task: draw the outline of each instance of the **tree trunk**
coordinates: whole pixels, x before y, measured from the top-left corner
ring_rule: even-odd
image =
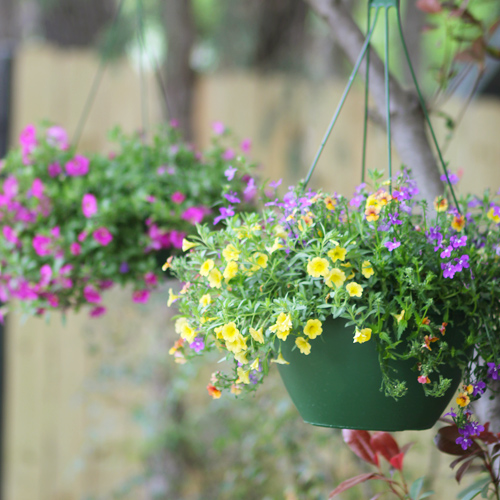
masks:
[[[191,0],[166,0],[164,7],[164,22],[166,27],[168,47],[166,69],[167,91],[169,119],[177,119],[186,139],[192,139],[193,134],[192,125],[192,106],[196,76],[190,64],[191,52],[195,43],[196,31],[191,4]]]
[[[422,109],[414,92],[405,91],[391,75],[390,80],[390,105],[392,138],[403,164],[411,168],[413,176],[420,188],[422,197],[426,199],[431,203],[443,190],[443,184],[440,180],[440,175],[436,160],[427,136],[425,119]],[[306,0],[320,16],[324,18],[330,27],[333,35],[339,45],[353,64],[361,51],[365,37],[356,24],[343,4],[340,0]],[[378,120],[385,123],[385,97],[384,64],[373,50],[370,57],[370,93],[374,99],[378,115]],[[365,75],[366,65],[364,61],[360,68],[361,75]]]

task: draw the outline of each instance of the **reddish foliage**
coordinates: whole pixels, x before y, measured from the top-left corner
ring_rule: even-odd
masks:
[[[438,13],[442,11],[442,6],[439,0],[417,0],[416,5],[418,9],[429,14],[433,14]]]
[[[343,435],[344,441],[358,457],[367,462],[377,466],[379,465],[378,457],[371,445],[371,437],[369,431],[343,429],[342,433]]]
[[[377,453],[380,453],[389,463],[394,456],[399,454],[401,450],[392,435],[387,432],[380,432],[382,431],[373,433],[370,441],[372,449]]]

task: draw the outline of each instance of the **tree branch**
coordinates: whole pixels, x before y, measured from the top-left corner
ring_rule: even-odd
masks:
[[[440,180],[440,175],[435,156],[432,149],[427,136],[425,118],[415,93],[404,90],[391,74],[390,79],[390,98],[391,130],[393,142],[404,165],[412,169],[413,177],[417,182],[421,191],[421,197],[426,199],[431,203],[443,190],[443,184]],[[332,35],[353,64],[361,51],[365,36],[358,27],[345,7],[340,0],[306,0],[319,16],[323,18],[330,26]],[[370,57],[370,91],[381,119],[385,124],[385,89],[384,64],[375,52],[371,50]],[[364,61],[360,68],[361,75],[366,75],[366,65]]]

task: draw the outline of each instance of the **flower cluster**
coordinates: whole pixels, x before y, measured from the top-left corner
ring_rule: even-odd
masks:
[[[88,303],[91,307],[91,317],[105,313],[101,293],[115,284],[133,285],[132,300],[143,304],[157,286],[162,273],[161,264],[167,255],[180,251],[184,237],[195,232],[195,225],[203,222],[214,223],[221,219],[219,211],[234,215],[234,204],[227,202],[221,209],[220,200],[241,198],[241,206],[248,210],[252,209],[253,187],[252,168],[243,155],[224,146],[228,141],[227,133],[216,136],[210,148],[201,153],[182,141],[176,127],[167,127],[158,131],[150,142],[137,135],[127,136],[116,129],[111,136],[118,145],[110,156],[78,154],[70,144],[65,131],[61,127],[36,128],[30,124],[20,135],[20,147],[11,151],[1,164],[3,182],[0,186],[0,302],[19,299],[28,310],[40,314],[47,310],[75,308]]]
[[[483,380],[489,365],[478,362],[498,363],[497,318],[500,312],[500,269],[497,264],[500,216],[495,221],[494,202],[487,193],[482,200],[464,197],[459,206],[452,208],[438,199],[433,210],[424,201],[416,201],[417,188],[405,170],[393,182],[392,191],[377,172],[372,172],[372,188],[360,185],[351,201],[339,195],[292,189],[281,199],[267,192],[263,214],[238,214],[227,218],[223,231],[214,232],[205,226],[199,227],[199,235],[186,242],[187,255],[172,260],[173,273],[186,284],[181,293],[169,302],[178,301],[180,313],[176,328],[181,338],[171,351],[179,363],[213,349],[223,351],[231,369],[215,373],[208,388],[215,398],[227,389],[238,395],[243,389],[252,390],[266,375],[272,363],[288,363],[281,352],[282,342],[291,342],[305,355],[310,355],[329,318],[343,318],[354,327],[353,343],[376,342],[386,394],[397,398],[406,392],[405,383],[395,379],[388,366],[389,359],[405,359],[414,361],[415,377],[428,396],[442,396],[452,382],[441,374],[441,366],[451,364],[465,369],[466,379]]]

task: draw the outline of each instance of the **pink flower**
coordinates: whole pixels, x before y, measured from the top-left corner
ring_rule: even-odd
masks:
[[[178,191],[177,191],[173,193],[171,197],[171,201],[176,204],[180,204],[185,200],[186,196],[182,193]]]
[[[40,178],[35,178],[32,184],[31,188],[31,192],[32,196],[38,199],[41,199],[43,195],[44,187],[44,185]]]
[[[77,238],[79,242],[83,242],[86,238],[88,234],[86,231],[82,231],[78,236]]]
[[[149,272],[145,274],[144,279],[146,285],[154,287],[155,286],[158,284],[158,279],[156,275],[152,272]]]
[[[132,300],[136,303],[147,303],[149,299],[150,294],[150,290],[138,290],[133,292]]]
[[[103,280],[99,282],[99,289],[101,290],[105,290],[110,288],[114,285],[114,281],[112,280]]]
[[[243,195],[244,193],[244,200],[247,202],[251,201],[255,196],[257,193],[257,188],[255,184],[254,178],[250,178],[245,189],[244,190]]]
[[[21,282],[16,290],[11,290],[13,296],[21,300],[35,300],[38,298],[37,287],[31,285],[26,281]]]
[[[17,234],[15,230],[12,227],[8,226],[3,226],[3,234],[6,240],[16,245],[19,243],[19,239],[17,238]]]
[[[149,195],[146,197],[146,201],[150,203],[154,203],[156,200],[155,196]]]
[[[40,273],[41,277],[40,280],[39,285],[43,287],[49,285],[52,275],[52,268],[47,263],[40,268]]]
[[[29,156],[37,146],[36,134],[36,130],[33,125],[29,125],[21,132],[19,140],[21,146],[23,159],[23,163],[26,165],[30,164]]]
[[[222,157],[224,160],[229,161],[235,158],[235,153],[232,149],[228,149],[223,153]]]
[[[195,224],[200,223],[203,219],[205,212],[202,207],[190,207],[183,212],[181,216],[182,219],[187,221],[194,225]]]
[[[175,230],[170,232],[170,239],[171,245],[175,247],[176,248],[182,248],[182,242],[186,235],[186,233],[177,231],[176,232]]]
[[[103,227],[100,227],[93,232],[93,238],[100,244],[104,246],[107,246],[113,239],[113,237],[107,228]]]
[[[82,176],[87,174],[89,170],[89,159],[81,155],[76,155],[73,159],[67,162],[65,166],[66,171],[69,176]]]
[[[83,294],[87,302],[92,303],[100,303],[102,299],[100,294],[92,286],[88,285],[83,289]]]
[[[212,129],[215,134],[218,135],[222,135],[225,131],[225,127],[223,123],[221,122],[214,122],[212,125]]]
[[[49,237],[42,235],[38,234],[32,239],[32,244],[35,251],[39,256],[43,256],[51,254],[51,250],[49,247],[51,243],[51,239]]]
[[[178,128],[179,126],[179,121],[176,119],[171,119],[170,122],[170,126],[173,128]]]
[[[419,383],[424,384],[428,383],[429,381],[428,377],[424,375],[420,375],[422,376],[419,376],[417,380],[418,380]]]
[[[157,175],[162,175],[167,172],[167,167],[165,166],[161,166],[157,168]]]
[[[242,141],[240,145],[241,150],[246,154],[248,154],[250,151],[252,146],[252,142],[251,139],[247,138]]]
[[[93,194],[85,193],[82,199],[82,210],[85,217],[89,218],[96,214],[98,210],[96,197]]]
[[[3,184],[3,188],[5,195],[8,199],[11,199],[15,197],[18,193],[18,182],[16,178],[16,177],[11,175],[6,178]]]
[[[59,281],[61,285],[64,289],[69,289],[73,288],[73,281],[69,278],[68,278],[63,277],[59,279]]]
[[[55,162],[48,165],[48,173],[50,177],[56,177],[62,173],[62,169],[59,163]]]
[[[80,255],[81,251],[81,246],[79,243],[73,242],[70,246],[70,252],[75,256]]]
[[[51,145],[57,147],[62,150],[67,150],[69,146],[68,137],[67,133],[62,127],[58,126],[52,126],[47,131],[47,142]]]
[[[99,317],[106,313],[106,308],[103,306],[96,306],[98,307],[94,307],[90,312],[90,316],[94,318]]]
[[[60,227],[58,226],[54,226],[50,231],[53,237],[55,238],[59,238],[60,236]]]
[[[58,297],[54,294],[48,294],[46,297],[46,298],[48,302],[51,307],[56,308],[59,306],[59,301]]]
[[[71,264],[66,264],[60,268],[59,274],[63,276],[70,274],[73,268],[73,265]]]

